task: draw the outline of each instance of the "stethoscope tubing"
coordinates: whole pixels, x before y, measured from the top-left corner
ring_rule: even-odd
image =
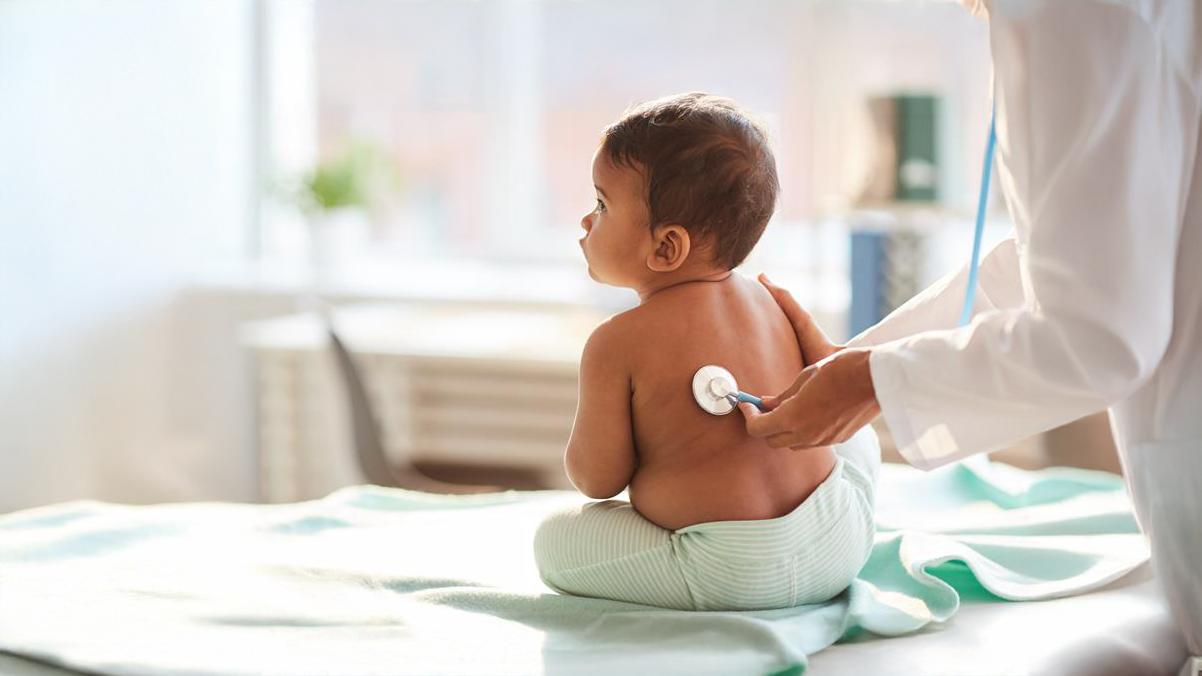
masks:
[[[735,404],[737,408],[737,403],[750,403],[757,407],[762,412],[766,412],[761,398],[740,391],[734,394],[728,395],[728,399],[734,397],[736,400]]]
[[[981,181],[975,227],[974,240],[971,257],[965,299],[958,326],[964,326],[968,324],[971,318],[976,293],[980,250],[982,241],[986,207],[988,198],[996,140],[995,122],[996,118],[996,104],[991,109],[989,129]]]

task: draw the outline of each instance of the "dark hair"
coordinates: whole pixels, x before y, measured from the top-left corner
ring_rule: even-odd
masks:
[[[644,171],[651,228],[668,223],[680,224],[694,236],[706,237],[713,245],[713,261],[729,269],[738,266],[755,246],[775,208],[779,187],[774,157],[768,144],[766,131],[732,100],[697,92],[672,96],[635,105],[603,131],[601,146],[613,163]]]

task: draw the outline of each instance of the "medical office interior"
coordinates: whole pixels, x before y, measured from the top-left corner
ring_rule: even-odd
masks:
[[[953,2],[707,1],[682,14],[676,2],[274,2],[270,1],[41,3],[7,0],[0,5],[0,257],[0,511],[83,498],[133,503],[212,500],[256,502],[310,499],[361,481],[345,381],[329,348],[323,307],[358,361],[387,457],[443,479],[519,487],[569,487],[560,462],[575,406],[576,361],[586,335],[603,317],[636,304],[635,293],[593,283],[574,240],[593,199],[588,166],[601,129],[632,103],[688,90],[729,96],[768,121],[783,187],[777,214],[740,273],[764,272],[794,293],[834,340],[844,339],[967,259],[989,108],[988,26]],[[994,455],[1019,466],[1074,465],[1118,471],[1104,417],[1093,417]],[[1008,231],[1006,208],[995,186],[987,215],[986,245]]]
[[[594,283],[576,241],[596,198],[589,168],[602,130],[632,104],[690,90],[729,96],[760,117],[769,129],[781,183],[780,201],[764,235],[738,272],[751,277],[761,272],[789,290],[836,343],[849,339],[970,258],[990,116],[989,24],[953,0],[80,0],[0,0],[0,518],[67,503],[299,505],[372,484],[445,494],[572,489],[562,462],[575,411],[581,348],[597,323],[638,303],[635,292]],[[965,609],[954,619],[980,636],[1049,636],[1044,652],[1023,653],[1003,640],[974,639],[998,661],[1061,653],[1051,637],[1068,625],[1084,637],[1082,617],[1132,624],[1176,637],[1143,568],[1139,592],[1111,614],[1102,594],[1055,612]],[[1120,468],[1105,411],[991,453],[992,460],[1025,470],[1065,467],[1110,473],[1076,483],[1121,489]],[[1012,224],[995,172],[984,212],[984,249],[1007,236]],[[906,659],[873,652],[891,664],[976,664],[973,651],[949,648]],[[104,651],[73,661],[65,643],[44,659],[103,674],[112,662]],[[826,673],[856,673],[860,653],[834,645]],[[886,467],[903,463],[884,423],[875,422]],[[0,651],[14,651],[10,626],[0,609]],[[1095,569],[1072,593],[1111,582]],[[560,653],[533,648],[549,674]],[[1089,645],[1120,649],[1097,628]],[[93,543],[125,547],[117,530]],[[1177,639],[1164,661],[1181,664]],[[245,673],[272,671],[248,660]]]

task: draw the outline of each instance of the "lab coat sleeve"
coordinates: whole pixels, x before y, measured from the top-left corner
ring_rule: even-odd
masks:
[[[967,327],[931,330],[876,345],[870,357],[870,369],[881,411],[904,457],[915,466],[928,469],[1006,445],[1102,409],[1131,393],[1155,371],[1170,338],[1176,248],[1194,141],[1179,71],[1165,56],[1154,32],[1129,8],[1116,3],[1048,0],[991,5],[990,30],[995,74],[1000,174],[1019,236],[1012,242],[1014,275],[1008,279],[1011,297],[1023,296],[1018,307],[985,309]],[[951,313],[929,311],[932,328],[954,325]],[[1011,257],[995,248],[993,255]]]
[[[934,327],[952,327],[958,324],[965,299],[968,268],[966,264],[959,269],[945,276],[895,310],[875,325],[865,330],[847,342],[847,347],[866,347],[880,344],[916,334]],[[978,273],[978,290],[974,297],[973,315],[991,310],[1019,306],[1024,300],[1019,272],[1016,243],[1012,233],[997,244],[981,258]]]

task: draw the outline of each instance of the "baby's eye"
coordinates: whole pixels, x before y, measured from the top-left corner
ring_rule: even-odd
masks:
[[[606,209],[605,205],[603,201],[597,198],[596,202],[596,206],[595,210],[600,212]]]

